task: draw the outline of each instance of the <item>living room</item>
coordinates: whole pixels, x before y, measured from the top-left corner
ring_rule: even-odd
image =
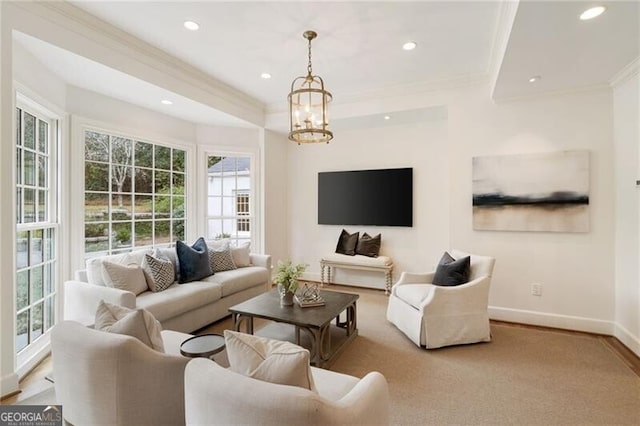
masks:
[[[186,243],[206,234],[203,157],[219,154],[243,155],[252,159],[255,230],[251,240],[253,251],[271,255],[273,263],[288,258],[309,265],[305,279],[320,281],[320,258],[333,250],[341,230],[382,235],[382,253],[394,259],[395,281],[401,271],[432,271],[444,250],[456,248],[497,258],[489,299],[490,319],[614,336],[640,357],[639,210],[636,185],[638,164],[638,8],[635,2],[612,2],[601,18],[583,22],[577,18],[588,3],[503,2],[449,5],[430,2],[413,6],[435,28],[439,10],[461,15],[454,28],[469,31],[465,36],[469,61],[456,64],[465,72],[390,85],[364,87],[359,80],[377,80],[376,68],[349,67],[349,57],[375,49],[383,42],[381,34],[358,33],[358,5],[352,4],[338,22],[352,33],[292,20],[285,32],[265,26],[252,40],[285,41],[286,48],[278,48],[289,74],[272,77],[286,82],[278,104],[260,101],[141,38],[110,25],[108,6],[96,19],[87,5],[64,3],[4,3],[0,5],[2,37],[1,129],[3,141],[13,140],[16,91],[61,118],[60,240],[59,287],[84,265],[85,254],[82,224],[84,182],[73,177],[84,174],[83,128],[99,128],[184,149],[188,164],[196,165],[186,173]],[[587,149],[590,157],[590,225],[588,233],[475,231],[471,201],[473,191],[472,158],[482,156],[529,154]],[[390,168],[413,167],[414,191],[413,227],[382,227],[319,225],[316,218],[318,172]],[[314,71],[323,76],[335,100],[330,106],[331,128],[335,136],[330,143],[299,146],[287,140],[288,115],[285,101],[291,79],[304,71],[307,44],[300,34],[311,27],[320,34],[313,44]],[[16,390],[19,379],[35,365],[46,344],[30,357],[15,351],[15,243],[0,247],[1,391],[3,396]],[[14,144],[2,143],[0,198],[15,199]],[[336,282],[384,289],[384,278],[373,273],[339,272]],[[15,211],[4,208],[0,213],[0,239],[16,241]],[[431,45],[425,34],[414,52],[397,51],[389,55],[401,80],[404,67],[398,61]],[[353,74],[343,92],[334,87],[328,73]],[[596,64],[579,62],[592,52],[583,40],[598,40]],[[446,48],[431,47],[442,56],[427,54],[429,62],[447,61]],[[240,21],[242,6],[236,5],[238,34],[255,22]],[[298,8],[285,3],[274,6],[273,15]],[[181,34],[185,51],[190,42],[199,32]],[[245,81],[253,92],[269,81]],[[348,34],[354,42],[338,52],[327,47],[349,42]],[[543,285],[541,297],[530,294],[534,283]],[[542,15],[554,19],[546,28],[540,21]],[[159,99],[172,99],[174,105],[159,105]],[[251,49],[241,46],[242,55],[250,55]],[[225,69],[225,75],[241,72],[237,69]],[[540,81],[529,83],[528,79],[540,75]],[[310,10],[329,8],[315,4]]]

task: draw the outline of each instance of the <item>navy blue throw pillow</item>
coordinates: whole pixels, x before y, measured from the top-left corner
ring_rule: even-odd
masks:
[[[180,275],[179,280],[179,284],[199,280],[212,274],[209,258],[208,248],[203,237],[200,237],[191,247],[179,240],[176,242],[176,251],[179,262]]]
[[[468,282],[470,271],[470,256],[465,257],[457,260],[450,256],[448,252],[445,252],[437,266],[433,280],[433,285],[446,286],[456,286]]]
[[[343,229],[340,235],[338,243],[335,252],[341,254],[355,256],[356,252],[356,247],[358,242],[359,236],[359,231],[353,234],[349,234],[346,230]]]

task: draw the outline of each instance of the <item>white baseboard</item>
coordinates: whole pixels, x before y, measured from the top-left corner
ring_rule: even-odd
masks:
[[[624,327],[617,323],[615,323],[614,336],[628,348],[633,352],[640,358],[640,339],[634,336]]]
[[[19,390],[19,379],[17,373],[12,373],[2,377],[0,380],[0,396],[4,397],[10,394]]]
[[[502,321],[514,322],[549,327],[594,333],[609,335],[614,335],[614,323],[609,321],[599,320],[588,318],[523,310],[507,308],[489,306],[489,315],[491,319]]]

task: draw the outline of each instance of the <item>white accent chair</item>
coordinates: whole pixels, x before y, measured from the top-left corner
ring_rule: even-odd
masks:
[[[222,367],[212,361],[202,358],[192,359],[185,369],[185,412],[187,425],[247,425],[254,424],[279,426],[284,425],[384,425],[389,424],[389,395],[387,382],[383,375],[377,372],[371,372],[361,379],[327,370],[311,367],[317,393],[301,387],[275,384],[251,378]]]
[[[165,354],[152,349],[134,337],[94,330],[74,321],[64,321],[53,327],[51,338],[52,357],[55,391],[58,404],[63,404],[63,415],[66,421],[74,425],[141,425],[184,425],[184,368],[191,359],[179,355],[179,345],[191,335],[173,331],[162,331]]]
[[[469,254],[455,249],[449,252],[456,260],[471,255],[469,282],[458,286],[450,287],[433,285],[432,282],[435,272],[418,274],[403,272],[398,282],[394,285],[388,302],[387,319],[403,332],[417,345],[432,349],[452,345],[491,341],[488,307],[489,286],[495,261],[492,257]]]

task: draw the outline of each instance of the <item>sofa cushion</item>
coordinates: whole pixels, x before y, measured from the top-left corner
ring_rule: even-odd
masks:
[[[164,347],[161,333],[162,329],[161,325],[151,313],[141,308],[134,310],[102,301],[100,301],[96,312],[94,328],[100,331],[110,332],[120,334],[128,335],[136,338],[149,347],[158,351],[164,352]]]
[[[217,273],[202,280],[203,281],[213,283],[218,283],[222,288],[222,297],[226,297],[230,295],[255,286],[266,283],[269,279],[269,271],[263,267],[251,266]]]
[[[433,284],[441,286],[456,286],[468,282],[470,269],[470,257],[468,256],[458,259],[457,260],[450,256],[449,253],[445,252],[442,257],[436,269],[433,280]]]
[[[162,322],[168,319],[173,318],[184,313],[219,300],[222,296],[222,289],[220,285],[216,283],[194,282],[182,284],[174,284],[162,292],[152,292],[148,291],[139,295],[136,300],[136,305],[146,309],[154,315],[158,320]]]
[[[270,339],[229,330],[224,331],[227,354],[231,371],[256,379],[278,384],[296,386],[315,391],[315,387],[310,366],[310,354],[308,350],[289,342]]]
[[[148,288],[145,274],[141,266],[137,265],[128,266],[110,262],[108,261],[102,261],[103,279],[107,287],[117,288],[118,289],[131,292],[137,295],[147,290]]]
[[[145,249],[114,255],[96,257],[87,259],[86,262],[87,282],[94,285],[107,286],[103,278],[102,262],[106,261],[123,265],[141,265],[145,254],[150,252],[149,250]]]
[[[340,254],[349,255],[351,256],[356,254],[356,248],[359,237],[359,231],[353,234],[349,234],[344,228],[339,237],[335,252]]]
[[[356,254],[371,257],[378,257],[381,244],[381,235],[380,233],[374,237],[365,232],[359,239],[357,245],[356,250]]]
[[[397,286],[393,289],[395,295],[400,299],[417,309],[420,309],[421,302],[423,302],[433,289],[434,286],[431,284],[405,284]]]
[[[160,257],[156,257],[150,254],[146,254],[143,264],[143,268],[147,273],[147,284],[149,289],[153,292],[157,292],[165,290],[174,283],[175,276],[174,265],[172,261],[168,259]]]
[[[250,249],[250,242],[245,242],[237,247],[232,247],[232,250],[231,250],[234,263],[237,267],[246,267],[251,266]]]
[[[213,273],[210,266],[208,247],[203,237],[199,237],[191,247],[178,239],[176,245],[176,250],[179,261],[180,275],[178,283],[185,283],[199,280],[208,276]]]
[[[220,247],[209,248],[209,254],[210,266],[213,272],[213,273],[236,269],[237,268],[233,260],[231,249],[228,242]]]
[[[383,267],[392,265],[392,260],[387,256],[369,257],[360,255],[350,256],[334,253],[323,255],[322,260],[323,260],[335,263],[370,266],[375,267]]]

